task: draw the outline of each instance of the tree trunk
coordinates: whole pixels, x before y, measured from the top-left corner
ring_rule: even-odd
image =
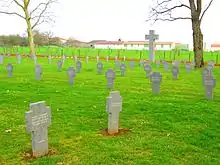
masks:
[[[201,31],[200,23],[199,19],[192,19],[192,23],[193,37],[194,54],[195,66],[195,68],[200,68],[204,66],[203,55],[203,35]]]
[[[29,44],[30,52],[30,54],[31,57],[35,57],[35,47],[33,33],[31,24],[31,20],[30,16],[28,12],[28,8],[27,7],[29,6],[25,6],[24,10],[26,23],[27,25],[28,40]]]

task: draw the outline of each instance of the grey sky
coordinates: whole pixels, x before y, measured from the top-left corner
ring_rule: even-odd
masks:
[[[155,29],[156,33],[160,35],[160,41],[171,41],[188,43],[192,43],[192,36],[191,23],[189,20],[174,22],[160,22],[151,27],[145,20],[148,18],[148,8],[150,0],[78,0],[60,0],[59,5],[56,5],[53,9],[56,14],[56,22],[53,26],[49,25],[43,25],[39,27],[42,31],[51,30],[57,35],[64,38],[73,37],[80,40],[87,41],[98,39],[111,40],[117,40],[119,37],[123,40],[144,40],[146,34],[148,34],[149,29]],[[219,20],[220,12],[220,0],[215,0],[213,5],[204,18],[202,25],[204,36],[204,40],[209,43],[220,42],[220,18]],[[17,33],[22,34],[26,28],[26,26],[22,19],[15,16],[0,15],[0,19],[2,23],[0,27],[0,34],[6,34]],[[179,14],[187,14],[186,11],[181,10]],[[205,6],[208,0],[203,0]]]

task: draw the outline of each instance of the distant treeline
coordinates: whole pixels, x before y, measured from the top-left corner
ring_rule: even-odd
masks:
[[[44,32],[34,31],[34,41],[36,46],[64,46],[83,47],[87,47],[87,44],[76,40],[73,38],[69,38],[68,40],[64,40],[58,37],[54,36],[53,35],[51,32]],[[23,46],[28,46],[28,39],[26,36],[16,35],[0,35],[0,47],[4,47]]]

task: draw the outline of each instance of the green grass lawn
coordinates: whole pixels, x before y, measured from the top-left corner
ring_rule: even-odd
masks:
[[[51,65],[47,64],[47,59],[41,58],[38,62],[43,68],[43,74],[41,82],[35,81],[34,68],[34,63],[28,59],[23,59],[20,65],[16,63],[15,57],[5,58],[4,65],[0,65],[0,164],[10,164],[15,165],[20,164],[51,165],[61,164],[66,165],[71,164],[97,165],[95,164],[112,165],[182,165],[220,165],[220,67],[215,67],[214,72],[217,83],[214,93],[214,101],[207,101],[204,96],[204,88],[202,84],[201,70],[193,71],[190,75],[186,74],[185,68],[181,65],[180,74],[178,80],[172,80],[172,73],[164,73],[163,68],[157,68],[153,66],[153,71],[160,71],[164,77],[161,86],[161,94],[156,96],[151,94],[151,83],[145,76],[143,69],[138,66],[132,70],[128,68],[127,72],[125,77],[121,77],[119,70],[116,70],[117,77],[116,77],[114,90],[120,91],[123,101],[123,109],[120,115],[120,128],[130,129],[130,133],[115,137],[107,137],[102,135],[100,131],[107,128],[106,98],[110,92],[107,88],[106,80],[104,75],[98,75],[95,62],[90,61],[87,66],[83,60],[83,68],[81,73],[76,76],[74,86],[69,85],[66,71],[68,66],[75,65],[71,59],[66,60],[62,72],[57,72],[56,64],[54,58]],[[25,124],[24,113],[28,111],[30,102],[36,102],[45,100],[47,105],[51,107],[52,115],[52,124],[49,128],[49,149],[54,153],[49,156],[36,159],[25,159],[23,154],[31,150],[31,135],[26,133]],[[14,63],[14,70],[12,78],[8,78],[5,69],[7,62]],[[112,61],[108,63],[103,62],[105,71],[109,68],[116,68]],[[11,132],[4,131],[11,129]]]

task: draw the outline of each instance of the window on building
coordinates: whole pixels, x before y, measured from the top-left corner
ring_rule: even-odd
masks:
[[[125,44],[124,47],[127,47],[127,44]]]
[[[165,45],[161,44],[161,48],[165,47],[163,46]]]
[[[131,44],[131,47],[133,47],[133,44]]]
[[[148,44],[144,44],[144,47],[149,47],[149,45]]]

